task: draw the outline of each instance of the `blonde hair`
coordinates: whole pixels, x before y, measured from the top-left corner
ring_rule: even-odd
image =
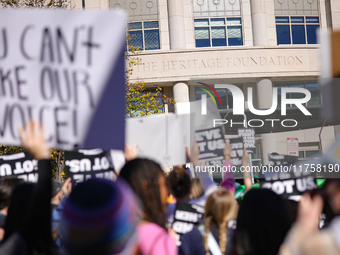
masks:
[[[223,188],[218,188],[215,192],[210,195],[207,199],[205,207],[205,227],[204,244],[206,255],[210,255],[208,244],[208,235],[210,231],[210,227],[211,223],[215,224],[219,229],[219,246],[222,253],[224,255],[227,242],[227,236],[226,232],[228,223],[231,220],[236,218],[237,207],[236,202],[233,196],[227,189]]]
[[[204,190],[201,182],[199,178],[194,178],[191,183],[192,187],[191,188],[190,199],[196,199],[202,196],[203,196],[204,192]]]

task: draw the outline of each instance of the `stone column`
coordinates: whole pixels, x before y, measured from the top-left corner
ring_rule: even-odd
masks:
[[[176,83],[173,87],[173,93],[174,99],[176,103],[175,105],[175,109],[176,113],[185,111],[186,110],[184,109],[189,107],[189,88],[187,84],[183,82],[178,82],[180,83]]]
[[[268,38],[267,21],[266,4],[266,0],[251,0],[251,16],[252,20],[253,38],[254,46],[263,46],[268,45]]]
[[[265,78],[257,81],[256,87],[257,89],[258,105],[258,109],[269,109],[272,105],[272,82],[269,78]],[[277,152],[277,147],[276,134],[274,133],[271,133],[267,134],[263,134],[261,135],[262,139],[262,160],[263,160],[262,164],[267,165],[268,163],[268,154],[269,154],[273,152]]]
[[[184,49],[186,48],[185,37],[184,15],[183,4],[183,0],[168,0],[169,25],[170,41],[170,50]]]

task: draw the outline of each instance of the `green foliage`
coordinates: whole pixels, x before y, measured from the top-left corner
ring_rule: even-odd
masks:
[[[144,82],[138,80],[134,82],[130,82],[130,79],[129,79],[133,72],[133,67],[144,64],[141,59],[137,56],[141,51],[137,48],[130,44],[128,46],[129,51],[126,54],[127,65],[126,74],[126,117],[138,117],[153,114],[163,113],[164,104],[174,104],[175,102],[172,98],[166,97],[162,92],[162,88],[158,87],[151,90],[146,88]],[[129,42],[130,38],[128,34],[127,41]]]
[[[11,146],[1,145],[0,143],[0,155],[13,154],[22,152],[27,150],[23,147]]]

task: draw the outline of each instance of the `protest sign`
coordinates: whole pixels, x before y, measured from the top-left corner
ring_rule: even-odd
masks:
[[[199,159],[205,161],[218,160],[223,159],[223,151],[225,143],[224,135],[222,127],[218,127],[202,130],[197,130],[195,133],[195,139],[197,142],[198,147],[200,152],[199,157]]]
[[[82,145],[89,148],[124,149],[125,89],[125,62],[124,53],[126,38],[126,14],[121,11],[77,11],[59,10],[1,9],[0,14],[0,144],[21,145],[18,130],[19,125],[24,126],[28,119],[33,119],[45,125],[47,133],[45,138],[49,146],[65,149],[73,149],[74,145]]]
[[[189,115],[179,115],[170,113],[137,118],[130,118],[126,120],[126,143],[131,146],[138,145],[138,152],[137,150],[138,157],[145,157],[156,161],[162,166],[180,165],[186,163],[186,152],[185,147],[190,147],[190,119]]]
[[[174,220],[172,226],[173,230],[178,234],[177,239],[177,243],[178,247],[181,243],[180,241],[182,236],[186,233],[191,231],[195,225],[196,225],[202,221],[204,212],[204,208],[200,206],[192,204],[190,204],[182,202],[177,202],[175,211],[174,216]]]
[[[287,138],[287,153],[288,155],[292,155],[298,157],[299,155],[299,145],[298,138]]]
[[[65,168],[66,178],[72,177],[72,187],[75,187],[76,184],[83,182],[89,179],[95,179],[93,178],[103,179],[114,180],[115,178],[114,170],[110,164],[107,154],[100,149],[94,149],[91,150],[65,151]]]
[[[38,180],[38,175],[37,171],[38,167],[38,161],[34,159],[28,152],[23,152],[9,155],[0,155],[0,178],[15,176],[27,182],[31,182],[36,183]]]
[[[230,154],[230,160],[234,166],[241,166],[242,164],[242,159],[244,151],[243,148],[244,148],[243,143],[243,139],[241,138],[237,138],[233,139],[230,139],[229,142],[232,150]]]
[[[291,198],[302,195],[306,191],[311,190],[317,188],[317,186],[313,175],[310,171],[306,171],[305,169],[297,167],[295,164],[297,157],[289,155],[268,154],[269,162],[269,166],[262,166],[262,171],[264,175],[265,180],[260,183],[261,188],[267,188],[272,190],[276,193],[284,198]]]
[[[251,128],[239,128],[238,131],[238,135],[243,138],[244,146],[247,150],[248,153],[255,153],[256,149],[255,140],[255,129]]]

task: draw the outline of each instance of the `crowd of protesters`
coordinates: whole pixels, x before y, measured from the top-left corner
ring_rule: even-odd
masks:
[[[5,178],[0,180],[0,255],[26,255],[54,254],[77,255],[118,254],[167,255],[184,254],[219,255],[223,254],[240,255],[340,254],[340,179],[328,179],[322,189],[303,194],[299,202],[290,202],[268,189],[252,189],[251,179],[245,172],[244,181],[246,193],[242,200],[235,200],[235,180],[232,172],[226,172],[220,185],[211,180],[207,172],[198,172],[196,178],[192,179],[190,171],[183,166],[178,166],[166,177],[160,165],[153,161],[136,157],[136,148],[126,147],[125,154],[126,162],[116,181],[97,179],[91,179],[72,187],[71,178],[62,183],[52,180],[50,161],[50,154],[44,140],[44,132],[35,122],[29,121],[25,128],[20,128],[20,134],[23,144],[38,162],[39,179],[37,184],[26,183],[17,178]],[[191,230],[179,237],[172,227],[177,203],[185,203],[203,208],[203,217]],[[187,153],[195,167],[203,167],[204,163],[199,161],[197,144],[194,144],[192,151]],[[330,221],[325,229],[319,231],[318,222],[323,211]],[[231,147],[227,142],[223,151],[225,159],[224,163],[227,167],[231,165],[230,159]],[[241,163],[247,166],[248,156],[245,150]],[[169,195],[175,201],[169,204]]]

